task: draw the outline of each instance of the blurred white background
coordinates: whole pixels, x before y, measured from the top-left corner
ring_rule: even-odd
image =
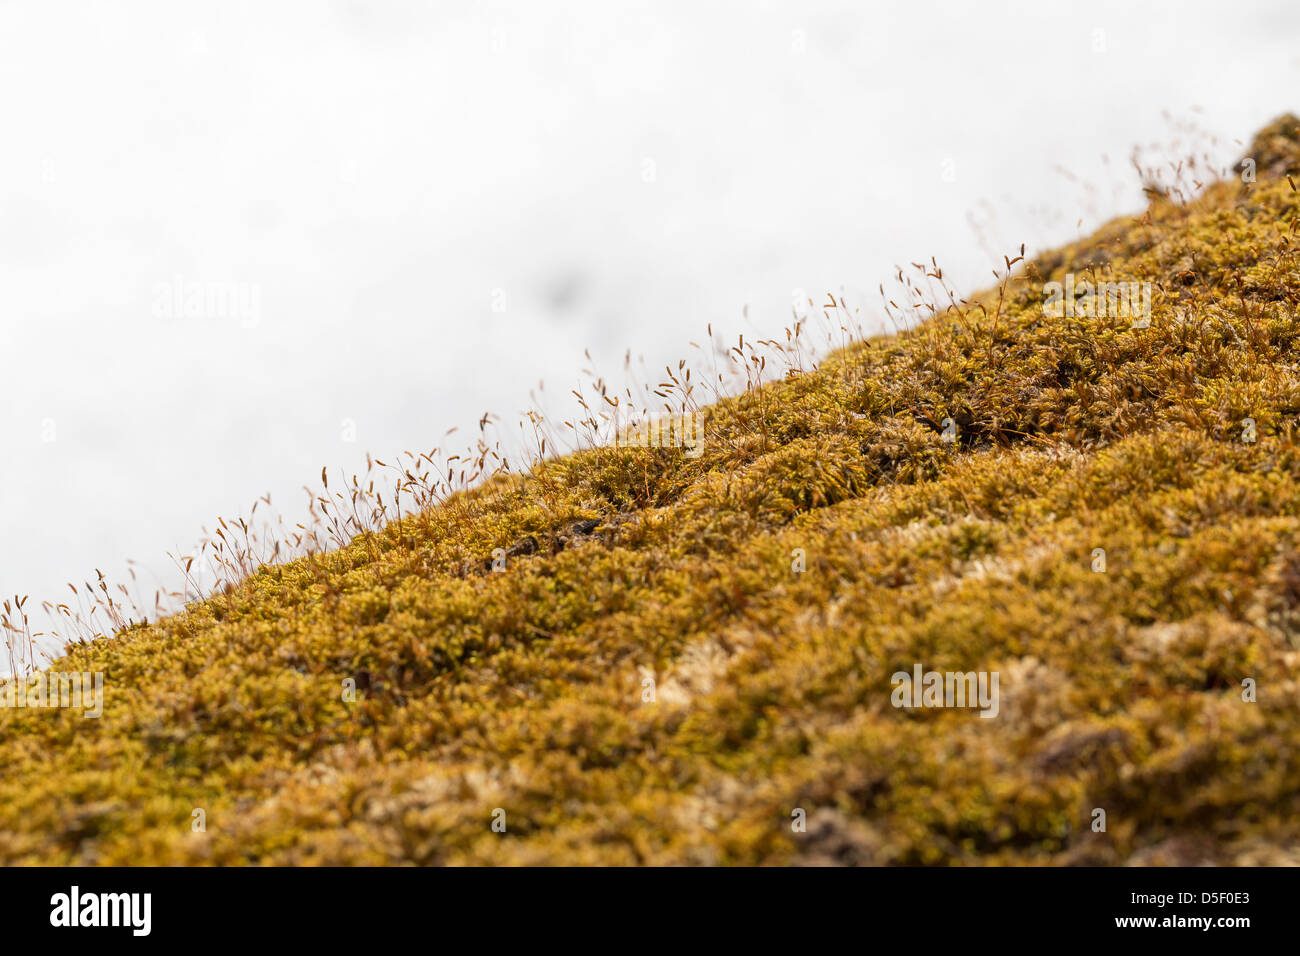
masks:
[[[0,592],[50,599],[98,569],[119,578],[129,557],[165,573],[165,550],[185,551],[217,514],[238,515],[265,492],[295,521],[323,464],[356,471],[366,454],[432,448],[452,425],[469,432],[488,409],[513,423],[539,379],[553,398],[575,385],[588,347],[601,371],[617,372],[627,349],[654,368],[687,355],[709,322],[728,337],[777,335],[790,320],[792,290],[865,297],[900,264],[933,256],[966,291],[987,284],[992,257],[1027,243],[1031,255],[1142,204],[1128,156],[1133,146],[1172,139],[1166,112],[1218,134],[1225,165],[1264,121],[1300,105],[1300,6],[1284,3],[879,3],[545,2],[53,3],[0,1],[0,449]],[[247,313],[166,314],[156,290],[172,283],[257,296]]]

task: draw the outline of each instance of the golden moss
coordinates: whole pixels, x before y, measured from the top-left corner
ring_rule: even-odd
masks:
[[[105,712],[97,721],[68,710],[0,709],[0,860],[9,863],[1027,863],[1300,862],[1300,557],[1300,447],[1296,442],[1300,277],[1294,254],[1300,197],[1286,177],[1300,163],[1300,122],[1288,116],[1263,131],[1252,147],[1258,183],[1218,182],[1184,204],[1159,196],[1141,217],[1115,220],[1088,239],[1040,257],[995,289],[901,334],[852,344],[814,369],[713,405],[700,458],[672,449],[598,448],[544,464],[531,477],[498,477],[447,505],[364,536],[339,551],[260,569],[237,588],[159,622],[75,648],[54,669],[105,673]],[[890,705],[890,674],[919,664],[937,671],[997,671],[1003,700],[995,720],[966,709],[898,709]],[[1121,317],[1044,315],[1043,285],[1066,276],[1153,284],[1150,328]],[[1106,810],[1107,831],[1092,831],[1094,808]]]

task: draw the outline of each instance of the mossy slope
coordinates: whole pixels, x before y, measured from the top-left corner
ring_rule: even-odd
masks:
[[[1164,199],[1024,268],[998,311],[996,289],[973,308],[837,352],[818,368],[709,408],[704,454],[694,461],[675,449],[599,449],[550,462],[529,478],[502,478],[334,553],[261,570],[239,588],[163,621],[74,649],[55,669],[106,673],[106,710],[98,721],[67,711],[0,710],[0,860],[10,863],[1101,863],[1300,862],[1300,465],[1296,226],[1300,197],[1286,177],[1300,166],[1300,123],[1287,116],[1255,141],[1259,183],[1219,182],[1185,206]],[[1154,284],[1152,327],[1132,330],[1128,319],[1044,317],[1042,284],[1070,273]],[[994,720],[961,709],[905,710],[890,706],[890,674],[917,664],[937,671],[998,671],[1002,706]],[[498,574],[482,571],[484,558],[527,539]],[[1091,830],[1094,807],[1107,811],[1106,833]],[[936,422],[957,422],[957,442],[946,442]],[[1106,549],[1106,573],[1092,571],[1093,549]],[[206,811],[206,832],[192,832],[192,809]],[[807,832],[791,829],[794,808],[807,812]],[[345,678],[358,682],[358,701],[342,700]],[[505,810],[506,833],[490,829],[495,808]],[[1257,701],[1242,701],[1243,679],[1256,682]]]

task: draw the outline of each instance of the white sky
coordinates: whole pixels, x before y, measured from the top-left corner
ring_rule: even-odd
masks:
[[[119,577],[128,557],[164,572],[166,550],[185,551],[216,515],[238,515],[267,491],[293,521],[301,518],[301,490],[326,464],[356,470],[365,454],[430,449],[452,425],[469,430],[487,409],[513,422],[540,378],[554,397],[575,384],[588,347],[602,370],[617,372],[627,348],[654,368],[686,355],[709,321],[719,333],[771,336],[789,322],[792,290],[874,290],[896,264],[934,256],[965,289],[986,284],[990,262],[969,222],[976,215],[996,252],[1049,247],[1141,203],[1130,148],[1171,139],[1164,110],[1221,135],[1225,163],[1263,122],[1300,104],[1300,7],[1283,3],[876,4],[547,2],[535,3],[231,3],[0,3],[0,493],[0,592],[50,599],[97,568]],[[228,285],[261,296],[256,321],[156,315],[155,289],[174,281]],[[356,422],[356,443],[342,441],[344,419]],[[505,291],[506,311],[493,312],[493,289]]]

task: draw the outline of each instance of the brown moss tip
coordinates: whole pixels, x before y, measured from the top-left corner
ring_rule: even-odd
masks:
[[[1254,159],[1258,176],[1275,178],[1300,173],[1300,119],[1294,113],[1286,113],[1271,122],[1256,134],[1244,159]]]

